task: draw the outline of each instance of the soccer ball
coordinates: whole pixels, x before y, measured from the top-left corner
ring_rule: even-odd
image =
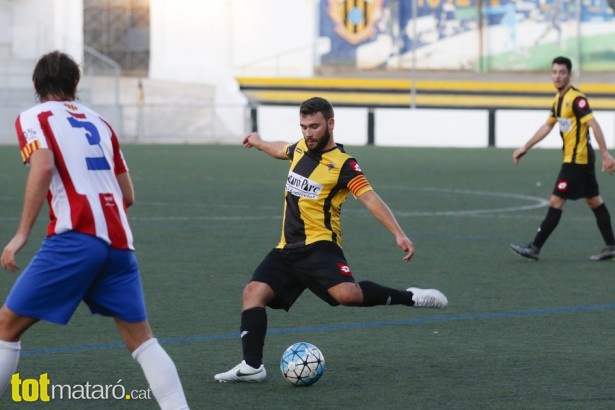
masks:
[[[280,369],[286,381],[291,384],[297,386],[306,386],[311,385],[317,382],[323,374],[325,369],[325,360],[321,351],[315,346],[306,342],[299,342],[292,345],[285,350],[282,356],[280,364]]]

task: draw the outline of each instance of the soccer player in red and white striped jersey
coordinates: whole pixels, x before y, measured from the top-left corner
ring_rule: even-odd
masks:
[[[6,389],[17,366],[21,349],[20,340],[26,330],[40,319],[66,325],[82,300],[88,305],[92,313],[113,317],[126,346],[143,369],[153,394],[162,409],[189,409],[175,364],[153,336],[147,317],[138,263],[134,254],[132,233],[128,222],[127,209],[134,201],[134,188],[116,136],[111,126],[100,115],[75,100],[80,74],[79,67],[71,57],[56,50],[41,57],[34,70],[33,83],[40,103],[20,114],[15,122],[23,161],[29,166],[22,213],[17,232],[4,249],[1,256],[2,268],[13,272],[19,269],[15,256],[27,242],[37,217],[46,201],[49,207],[50,220],[46,237],[37,253],[16,281],[0,311],[0,394]]]

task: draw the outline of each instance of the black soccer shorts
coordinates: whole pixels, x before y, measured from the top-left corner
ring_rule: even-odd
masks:
[[[552,194],[565,199],[574,200],[582,198],[591,198],[599,195],[599,188],[595,172],[595,167],[594,163],[586,164],[579,164],[563,163],[554,188]]]
[[[266,256],[254,272],[251,280],[267,283],[273,290],[276,296],[267,306],[276,309],[284,309],[288,311],[304,290],[308,289],[332,307],[340,304],[328,294],[328,289],[338,284],[347,282],[354,283],[355,281],[345,259],[342,249],[333,242],[322,241],[305,246],[289,249],[272,249]]]

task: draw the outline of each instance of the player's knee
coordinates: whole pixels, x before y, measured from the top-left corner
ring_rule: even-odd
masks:
[[[4,304],[0,310],[0,340],[8,342],[15,342],[19,341],[23,333],[31,326],[39,320],[37,319],[30,318],[16,314],[5,305]]]
[[[329,293],[339,304],[347,306],[355,306],[361,304],[362,300],[362,293],[359,287],[352,284],[345,284],[336,286],[330,289]]]
[[[243,305],[245,309],[253,307],[264,306],[274,297],[274,293],[270,286],[264,283],[255,281],[251,281],[244,287],[243,294]]]
[[[589,198],[585,198],[585,201],[588,206],[593,209],[594,209],[602,205],[603,203],[601,196],[594,196],[596,197]]]
[[[247,297],[252,297],[263,292],[263,290],[264,286],[268,286],[263,283],[259,282],[251,281],[244,287],[243,294],[244,298]]]

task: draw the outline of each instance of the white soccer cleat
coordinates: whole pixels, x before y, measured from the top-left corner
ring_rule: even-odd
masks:
[[[217,374],[213,377],[221,383],[232,382],[262,382],[266,377],[266,371],[263,364],[258,368],[254,368],[242,361],[242,362],[227,372]]]
[[[446,297],[443,293],[436,289],[424,289],[413,287],[405,289],[413,294],[412,299],[414,303],[413,307],[418,308],[436,308],[443,309],[447,307],[448,301]]]
[[[590,256],[589,260],[598,261],[607,260],[615,258],[615,246],[607,246],[599,253],[595,255]]]

